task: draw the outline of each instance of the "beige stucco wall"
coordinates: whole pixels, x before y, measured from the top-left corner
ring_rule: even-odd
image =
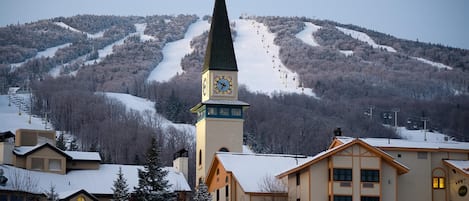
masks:
[[[215,153],[219,151],[223,147],[228,149],[231,152],[242,152],[242,142],[243,124],[244,120],[240,119],[232,119],[210,118],[206,118],[199,121],[196,125],[197,138],[196,143],[196,179],[203,178],[205,179],[207,171],[211,164]],[[199,165],[199,151],[202,150],[202,165]]]
[[[26,169],[32,169],[33,164],[32,163],[32,159],[35,158],[42,158],[44,163],[43,170],[41,171],[56,173],[61,174],[65,174],[66,172],[66,158],[58,153],[50,149],[46,148],[42,148],[27,156],[26,157]],[[61,164],[61,169],[56,171],[57,170],[50,170],[49,165],[49,160],[50,160],[53,159],[60,160]]]
[[[443,159],[464,160],[468,160],[468,154],[466,153],[448,151],[422,150],[419,151],[427,153],[427,159],[422,159],[418,158],[418,154],[419,150],[411,151],[413,150],[384,150],[394,157],[398,161],[410,168],[409,173],[402,175],[398,177],[398,193],[399,201],[437,201],[441,200],[443,201],[450,200],[449,194],[452,183],[448,183],[448,179],[449,169],[442,163]],[[443,174],[446,179],[446,189],[432,189],[432,180],[433,176],[442,176]]]
[[[328,188],[329,179],[328,170],[328,160],[323,160],[315,164],[310,167],[311,183],[310,189],[311,193],[311,198],[305,199],[300,199],[303,200],[309,200],[313,201],[318,200],[327,200],[329,195]]]
[[[23,129],[19,129],[16,131],[15,138],[15,146],[35,146],[39,143],[44,143],[46,142],[55,146],[56,142],[56,135],[55,131],[45,130],[37,130]]]
[[[80,161],[74,160],[76,161],[68,161],[67,164],[67,169],[74,170],[95,170],[99,169],[100,164],[99,161]]]
[[[13,154],[14,144],[10,142],[0,142],[0,164],[13,164]]]
[[[398,175],[396,169],[388,164],[386,163],[382,163],[381,166],[381,175],[380,175],[382,194],[381,200],[384,201],[398,201],[397,194],[397,179]]]
[[[469,200],[469,192],[464,196],[460,196],[458,193],[459,189],[463,186],[464,186],[469,189],[469,175],[463,173],[454,169],[450,168],[449,173],[448,172],[449,177],[448,181],[451,185],[450,187],[449,185],[449,190],[448,194],[451,201],[465,201]]]

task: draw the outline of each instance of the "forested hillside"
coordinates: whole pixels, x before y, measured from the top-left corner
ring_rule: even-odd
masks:
[[[333,135],[333,130],[339,126],[346,136],[375,137],[397,137],[393,129],[385,125],[394,125],[393,113],[398,110],[398,125],[414,129],[422,128],[423,120],[427,121],[427,128],[448,134],[460,140],[468,140],[469,120],[469,50],[460,49],[400,39],[364,28],[327,21],[296,17],[249,17],[265,25],[276,35],[275,42],[280,48],[280,59],[286,67],[298,73],[301,83],[315,92],[319,99],[300,94],[269,94],[255,93],[242,86],[238,98],[251,104],[245,119],[245,140],[256,152],[271,153],[287,153],[312,155],[325,149]],[[196,117],[188,110],[200,101],[200,75],[204,57],[207,33],[194,38],[191,43],[194,51],[183,58],[180,64],[185,72],[164,83],[147,83],[146,79],[151,71],[163,59],[162,48],[169,42],[182,39],[189,26],[199,18],[195,15],[128,17],[82,15],[68,18],[61,17],[22,25],[11,25],[0,28],[0,92],[5,94],[8,86],[31,87],[34,95],[34,113],[42,116],[48,114],[56,130],[71,132],[82,144],[81,149],[100,151],[105,161],[112,163],[140,163],[151,135],[158,137],[165,163],[171,161],[171,154],[182,148],[187,148],[193,153],[193,143],[187,133],[161,130],[158,119],[126,110],[124,106],[96,93],[102,91],[127,93],[155,101],[155,109],[173,122],[195,124]],[[306,44],[295,35],[305,29],[306,23],[310,23],[321,28],[311,34],[319,45]],[[353,37],[353,30],[367,35],[381,47],[376,49],[368,43]],[[37,57],[37,53],[64,44],[51,57]],[[236,41],[236,22],[232,22],[233,36]],[[437,62],[449,68],[439,68],[428,61]],[[102,57],[105,48],[110,48],[112,53]],[[53,77],[50,72],[57,68],[59,73]]]

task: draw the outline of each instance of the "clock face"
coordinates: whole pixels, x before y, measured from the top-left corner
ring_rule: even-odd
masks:
[[[214,82],[215,80],[214,85],[215,85],[214,90],[216,94],[231,94],[232,92],[232,78],[228,76],[216,76]]]

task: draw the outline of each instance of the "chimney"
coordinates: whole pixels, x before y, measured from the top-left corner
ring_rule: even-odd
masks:
[[[339,127],[335,129],[334,132],[334,136],[338,137],[336,136],[342,136],[342,132],[340,127]]]
[[[182,149],[180,150],[174,154],[173,163],[173,167],[184,175],[185,179],[188,181],[188,160],[188,152],[186,149]]]

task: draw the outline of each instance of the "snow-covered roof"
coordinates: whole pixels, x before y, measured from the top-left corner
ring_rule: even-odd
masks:
[[[375,147],[384,148],[395,148],[418,149],[435,149],[433,150],[449,149],[469,151],[469,143],[465,142],[449,141],[438,142],[420,141],[416,141],[401,139],[379,138],[361,138],[359,139]],[[345,143],[354,140],[355,138],[341,136],[336,138],[338,140],[343,143]]]
[[[82,189],[92,194],[112,194],[113,181],[117,179],[117,175],[120,166],[122,168],[122,172],[127,181],[128,186],[131,190],[136,186],[138,186],[138,169],[143,169],[143,166],[124,165],[112,164],[102,164],[98,170],[73,170],[64,175],[59,174],[27,170],[7,165],[0,165],[0,167],[4,172],[4,176],[8,178],[8,181],[5,186],[0,186],[0,190],[18,190],[14,184],[19,182],[14,180],[20,180],[29,179],[32,183],[37,184],[25,190],[28,192],[35,193],[42,193],[48,191],[52,185],[55,186],[56,192],[67,192]],[[169,190],[176,191],[192,191],[182,173],[171,167],[166,167],[163,169],[168,171],[166,178],[171,186]]]
[[[469,160],[444,160],[445,163],[452,167],[457,169],[461,172],[465,174],[467,175],[465,176],[469,176]]]
[[[71,151],[64,151],[65,153],[71,157],[72,157],[73,160],[86,160],[97,161],[101,161],[101,156],[100,158],[99,152],[89,152]]]
[[[52,148],[61,154],[63,154],[69,157],[73,160],[86,160],[97,161],[101,161],[101,158],[98,152],[90,152],[70,151],[62,151],[47,143],[43,144],[41,144],[34,146],[23,146],[15,147],[13,151],[16,155],[26,155],[35,151],[45,146],[48,146]]]
[[[364,140],[353,138],[349,138],[352,140],[344,141],[343,143],[333,147],[329,149],[319,153],[311,158],[307,161],[302,164],[300,164],[295,167],[288,169],[281,173],[276,176],[283,177],[316,163],[340,151],[341,151],[354,144],[359,144],[366,147],[375,153],[390,164],[397,169],[399,174],[403,174],[408,172],[409,168],[403,164],[394,159],[392,156],[385,152],[368,144]]]
[[[231,172],[245,192],[262,192],[262,183],[266,177],[273,177],[282,171],[291,168],[308,161],[311,157],[296,155],[264,154],[250,154],[242,153],[224,152],[220,152],[215,155],[222,164],[226,171]]]
[[[73,190],[61,192],[57,193],[60,200],[70,198],[70,197],[80,193],[83,193],[90,197],[94,200],[98,200],[98,199],[84,190],[83,189],[79,189],[77,190]]]

